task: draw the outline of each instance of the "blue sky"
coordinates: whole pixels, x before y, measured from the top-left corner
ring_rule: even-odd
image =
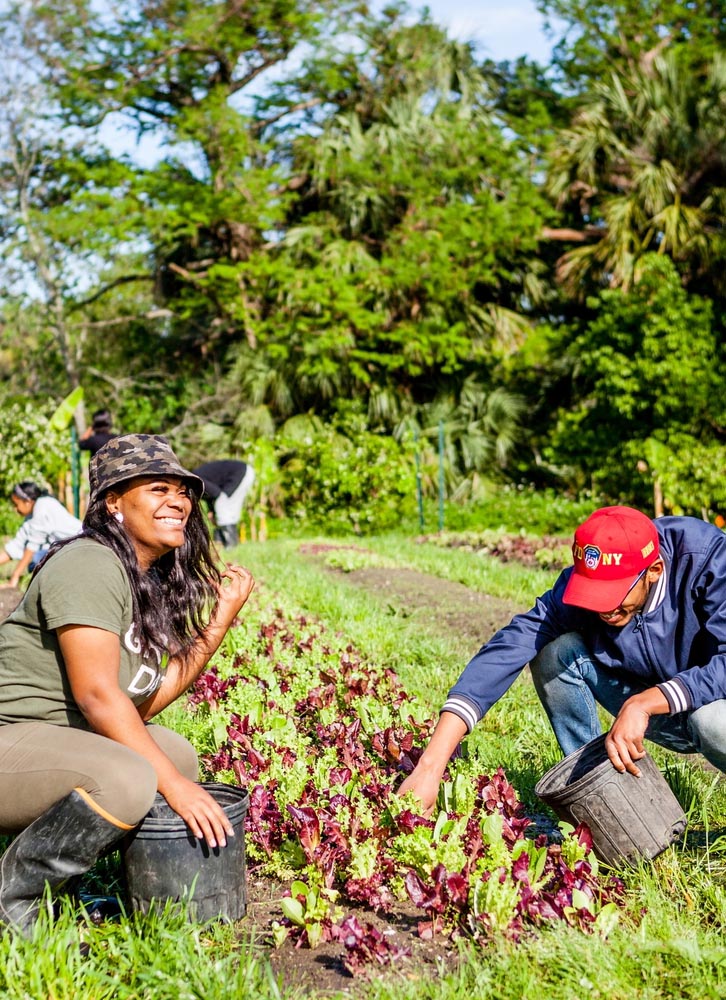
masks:
[[[525,55],[543,62],[548,61],[551,51],[551,42],[544,33],[543,20],[535,6],[534,0],[428,0],[427,5],[434,21],[446,27],[456,39],[476,41],[481,48],[482,54],[495,60],[512,59]],[[417,0],[410,0],[412,7],[424,6]]]

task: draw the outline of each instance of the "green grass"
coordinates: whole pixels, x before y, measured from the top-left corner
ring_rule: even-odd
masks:
[[[196,926],[188,924],[177,908],[170,907],[159,913],[96,926],[77,923],[74,913],[66,905],[51,927],[44,912],[30,941],[10,933],[0,934],[0,995],[6,1000],[142,1000],[230,1000],[234,998],[254,1000],[291,1000],[299,994],[290,987],[283,994],[267,963],[250,942],[236,940],[233,929],[224,925]],[[82,953],[82,944],[88,948],[88,954]]]
[[[279,591],[298,604],[301,611],[321,617],[331,628],[344,632],[372,661],[387,665],[401,676],[410,693],[423,697],[430,703],[444,695],[460,671],[464,648],[428,633],[409,618],[377,599],[375,595],[360,590],[350,583],[344,574],[336,575],[324,572],[310,561],[298,555],[298,542],[281,540],[272,542],[247,544],[235,553],[262,583],[274,591]]]
[[[523,530],[533,534],[571,536],[577,526],[603,503],[593,496],[578,500],[561,495],[561,491],[520,486],[508,486],[480,483],[477,498],[468,497],[459,501],[446,500],[441,511],[437,496],[426,496],[423,502],[423,525],[418,513],[401,514],[400,528],[411,536],[437,532],[441,524],[444,531],[480,531],[488,529],[515,534]],[[296,522],[290,518],[280,519],[268,517],[268,528],[272,534],[288,537],[308,537],[316,531],[333,535],[342,535],[340,523],[328,530],[322,521],[319,528],[311,527],[312,522]],[[357,540],[352,531],[343,538]]]
[[[581,1000],[601,997],[610,1000],[662,1000],[666,998],[726,998],[726,793],[723,779],[702,769],[697,762],[649,746],[691,819],[685,845],[671,848],[653,862],[621,872],[626,886],[625,917],[607,936],[587,935],[557,926],[526,935],[517,943],[496,938],[481,948],[462,943],[461,961],[432,975],[408,966],[406,977],[375,978],[368,985],[355,983],[355,996],[383,1000],[467,1000],[471,997],[507,1000]],[[52,928],[44,919],[33,942],[0,933],[0,996],[14,1000],[62,1000],[79,997],[163,1000],[177,998],[292,1000],[299,995],[293,983],[280,987],[260,950],[225,926],[192,927],[172,911],[98,927],[78,927],[67,910]],[[404,617],[375,596],[357,589],[345,574],[332,574],[299,554],[297,542],[276,540],[242,546],[234,553],[265,587],[346,636],[371,662],[395,668],[405,687],[435,713],[471,653],[460,640],[432,636],[420,616]],[[532,790],[537,780],[560,756],[526,671],[466,741],[468,753],[489,773],[501,764],[529,810],[546,812]],[[551,582],[553,575],[497,565],[472,553],[448,552],[393,536],[359,543],[391,559],[523,604]],[[81,934],[91,948],[83,959],[78,947]]]
[[[370,996],[379,1000],[460,1000],[465,997],[474,997],[478,1000],[624,1000],[661,1000],[665,998],[686,998],[694,1000],[723,997],[726,984],[726,949],[715,936],[700,932],[695,928],[671,928],[662,935],[649,928],[645,934],[626,928],[615,931],[606,939],[596,935],[586,937],[565,927],[554,927],[516,942],[495,941],[481,953],[473,954],[463,947],[460,966],[441,980],[421,981],[392,987],[382,982],[371,987]]]
[[[387,536],[377,536],[365,539],[359,543],[377,553],[389,556],[396,552],[397,561],[420,571],[463,584],[476,591],[498,597],[510,599],[521,604],[523,611],[531,607],[536,597],[552,585],[556,574],[540,569],[529,569],[511,563],[505,564],[494,558],[453,548],[447,549],[430,544],[419,543],[405,536],[392,534]]]
[[[301,544],[323,544],[340,547],[320,556],[326,564],[346,571],[365,567],[394,565],[413,569],[464,585],[478,592],[520,603],[524,611],[534,603],[534,598],[551,586],[557,574],[547,570],[527,568],[513,563],[505,564],[493,557],[456,548],[446,548],[412,539],[410,535],[400,532],[358,539],[346,538],[329,539],[321,536],[305,539],[278,538],[264,544],[264,568],[277,559],[279,551],[295,553]],[[255,554],[261,543],[249,543],[236,551],[240,559],[256,559]]]

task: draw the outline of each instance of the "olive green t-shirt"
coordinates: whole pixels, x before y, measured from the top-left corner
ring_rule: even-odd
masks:
[[[33,578],[20,605],[0,626],[0,724],[28,721],[40,721],[86,729],[90,728],[73,699],[55,629],[72,624],[99,628],[119,636],[120,644],[119,685],[136,705],[146,701],[164,679],[160,656],[152,663],[143,661],[135,634],[131,588],[121,561],[112,550],[90,539],[78,539],[57,552]]]

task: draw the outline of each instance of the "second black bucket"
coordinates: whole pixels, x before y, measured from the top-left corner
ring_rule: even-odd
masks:
[[[190,918],[201,923],[216,920],[233,922],[244,917],[246,910],[246,869],[244,821],[248,806],[248,794],[243,788],[217,783],[204,783],[204,787],[223,808],[233,827],[236,836],[227,839],[227,847],[210,849],[205,841],[195,838],[183,820],[174,812],[161,795],[157,794],[154,805],[135,832],[126,840],[122,852],[128,890],[133,910],[148,912],[152,902],[163,905],[167,900],[188,901],[188,913]]]
[[[639,858],[653,859],[682,835],[686,826],[685,814],[656,764],[648,754],[637,762],[641,773],[640,777],[614,770],[605,750],[605,734],[593,740],[566,757],[545,774],[535,787],[535,792],[563,820],[575,826],[584,822],[592,833],[594,852],[606,864],[636,863]]]

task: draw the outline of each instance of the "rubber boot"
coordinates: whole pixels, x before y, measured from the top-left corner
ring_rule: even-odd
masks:
[[[75,876],[85,874],[103,851],[134,827],[122,823],[96,807],[89,795],[81,789],[75,789],[68,796],[56,803],[20,833],[12,842],[0,860],[0,921],[13,926],[29,937],[36,921],[46,885],[53,891]]]
[[[83,876],[77,875],[69,878],[63,885],[58,888],[53,907],[53,912],[56,919],[60,911],[60,904],[63,899],[69,900],[75,908],[84,910],[89,920],[96,925],[108,921],[116,921],[123,913],[121,901],[118,896],[103,895],[81,891]]]
[[[239,539],[237,527],[234,525],[224,525],[219,527],[219,531],[224,548],[229,549],[235,547],[239,544]]]

